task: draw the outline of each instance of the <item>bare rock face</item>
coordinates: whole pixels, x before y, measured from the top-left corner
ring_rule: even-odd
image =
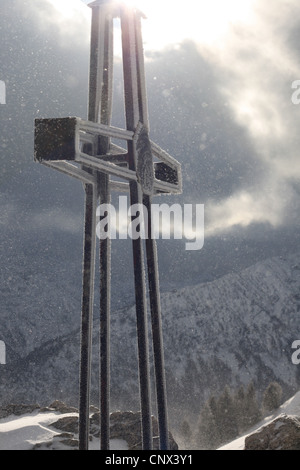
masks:
[[[61,431],[70,433],[74,433],[74,434],[78,432],[78,416],[67,416],[59,419],[51,425],[56,429]]]
[[[78,410],[74,407],[67,405],[65,403],[58,400],[56,400],[47,407],[41,408],[42,413],[43,412],[50,411],[56,411],[62,413],[60,414],[72,413],[76,413]]]
[[[119,411],[117,412],[113,412],[110,416],[110,439],[118,439],[126,441],[128,445],[128,450],[142,450],[141,427],[141,412],[123,412]],[[156,418],[152,416],[153,440],[153,449],[155,450],[159,449],[158,422]],[[91,419],[91,434],[98,438],[99,434],[99,412],[93,415]],[[170,432],[169,434],[169,442],[170,450],[178,450],[178,446]]]
[[[124,439],[128,444],[129,450],[142,450],[141,427],[141,413],[125,412],[115,412],[111,414],[110,421],[110,429],[111,439]],[[156,418],[152,416],[153,440],[153,449],[155,450],[159,449],[159,433],[158,422]],[[170,450],[178,450],[178,446],[175,441],[171,433],[169,433],[169,446]]]
[[[280,415],[280,416],[267,425],[261,428],[245,439],[245,450],[300,450],[300,418],[294,416]]]
[[[35,411],[40,409],[40,406],[37,404],[32,405],[20,404],[10,404],[12,405],[8,405],[1,407],[0,408],[0,419],[5,418],[12,415],[19,416],[29,413],[29,414]]]
[[[79,423],[78,410],[60,401],[55,401],[45,408],[38,405],[8,405],[0,408],[0,419],[13,415],[20,416],[26,414],[30,414],[34,412],[39,413],[55,412],[56,418],[50,425],[54,432],[53,436],[49,439],[37,443],[33,446],[33,450],[74,450],[78,448],[78,425]],[[110,439],[125,441],[128,446],[128,450],[142,450],[141,425],[141,412],[123,412],[119,411],[110,414]],[[90,443],[96,438],[98,441],[100,434],[100,425],[99,427],[100,414],[99,409],[95,407],[90,407]],[[153,450],[159,449],[159,430],[157,418],[152,417],[153,437]],[[178,450],[178,446],[170,432],[169,434],[169,446],[170,450]]]
[[[129,450],[142,450],[141,425],[141,412],[123,412],[119,411],[110,414],[110,439],[126,441]],[[51,424],[54,429],[63,432],[53,437],[52,441],[39,444],[35,447],[36,449],[47,448],[55,449],[62,444],[67,448],[73,448],[78,447],[78,412],[72,416],[63,416]],[[90,417],[90,442],[95,438],[98,439],[100,435],[100,429],[99,425],[100,413],[98,409],[93,409],[94,413]],[[156,418],[152,416],[153,438],[153,450],[159,450],[159,433],[158,422]],[[70,412],[73,413],[73,408],[69,408],[64,404],[58,403],[57,406],[50,405],[50,409],[59,409],[61,414]],[[169,446],[170,450],[178,450],[178,446],[170,432],[169,434]]]

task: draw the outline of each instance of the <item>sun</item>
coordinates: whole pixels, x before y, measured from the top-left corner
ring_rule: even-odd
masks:
[[[122,0],[127,4],[135,6],[144,12],[148,19],[144,25],[146,45],[155,49],[163,47],[168,44],[178,43],[185,39],[191,39],[198,43],[200,42],[210,44],[221,39],[229,30],[231,26],[238,23],[247,22],[251,19],[253,11],[253,7],[256,0],[149,0]]]
[[[147,16],[147,21],[143,21],[143,34],[145,49],[158,50],[170,45],[178,44],[187,39],[193,40],[197,44],[211,46],[215,44],[220,44],[234,25],[251,21],[254,6],[257,0],[138,0],[116,0],[139,9]],[[69,20],[78,14],[89,18],[90,10],[86,5],[93,0],[49,0],[58,12],[62,21]]]

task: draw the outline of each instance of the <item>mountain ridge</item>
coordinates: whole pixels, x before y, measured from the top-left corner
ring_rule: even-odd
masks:
[[[300,253],[292,256],[268,259],[236,274],[228,274],[217,280],[195,286],[175,289],[171,292],[161,294],[168,392],[171,415],[193,415],[213,392],[218,394],[227,384],[234,388],[254,381],[259,394],[274,379],[282,385],[286,397],[294,393],[300,382],[299,368],[292,364],[292,342],[300,338],[300,328],[298,317],[300,306],[299,288],[300,284]],[[1,369],[0,386],[2,401],[48,402],[54,398],[76,404],[78,399],[79,339],[80,327],[74,323],[71,330],[68,325],[55,337],[42,342],[22,358],[18,357]],[[111,388],[112,406],[116,409],[128,408],[137,409],[139,397],[137,372],[135,306],[114,311],[111,316],[112,384]],[[97,363],[99,351],[98,329],[100,324],[95,317],[93,337],[92,401],[98,402],[98,370]]]

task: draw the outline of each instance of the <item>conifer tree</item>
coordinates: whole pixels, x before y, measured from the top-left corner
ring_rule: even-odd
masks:
[[[184,445],[188,447],[189,446],[191,445],[192,435],[192,433],[190,425],[187,420],[184,420],[181,425],[180,431],[184,442]]]
[[[219,429],[213,412],[210,405],[211,401],[213,404],[215,401],[214,397],[211,397],[205,404],[201,411],[199,421],[197,443],[200,449],[210,450],[216,448],[220,442]]]
[[[275,382],[273,382],[269,384],[269,385],[266,389],[263,396],[263,404],[262,404],[264,412],[270,412],[276,409],[281,405],[282,393],[282,388],[279,383]]]
[[[245,390],[243,385],[241,385],[236,393],[235,392],[234,399],[234,403],[236,410],[236,417],[239,433],[244,432],[247,428],[247,421],[246,400],[246,395]]]
[[[249,383],[249,385],[246,392],[245,411],[245,426],[248,428],[260,421],[262,417],[262,414],[257,399],[255,388],[253,381]]]
[[[236,414],[236,410],[234,405],[234,401],[232,396],[230,388],[226,386],[218,401],[218,420],[220,427],[222,442],[227,442],[235,438],[238,434],[238,428]]]

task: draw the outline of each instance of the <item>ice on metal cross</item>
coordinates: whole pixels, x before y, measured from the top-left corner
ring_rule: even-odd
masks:
[[[35,160],[82,181],[85,186],[85,221],[83,267],[79,421],[79,449],[88,449],[89,435],[89,418],[92,332],[96,242],[96,216],[97,204],[109,204],[112,190],[130,192],[130,204],[144,204],[148,210],[148,237],[145,242],[150,303],[160,445],[161,450],[168,450],[168,424],[165,373],[156,242],[152,236],[151,203],[153,196],[161,194],[177,194],[181,192],[181,170],[178,162],[149,139],[149,129],[141,25],[142,12],[121,2],[113,0],[99,0],[89,4],[92,11],[88,120],[72,117],[52,119],[36,119],[35,124]],[[134,269],[140,392],[143,449],[152,449],[152,432],[149,351],[147,323],[146,290],[143,240],[139,238],[132,241]],[[109,449],[110,370],[110,283],[111,239],[100,240],[100,420],[101,450]],[[111,126],[112,109],[114,21],[116,17],[121,21],[126,130]],[[124,148],[116,145],[115,141],[124,141]]]

